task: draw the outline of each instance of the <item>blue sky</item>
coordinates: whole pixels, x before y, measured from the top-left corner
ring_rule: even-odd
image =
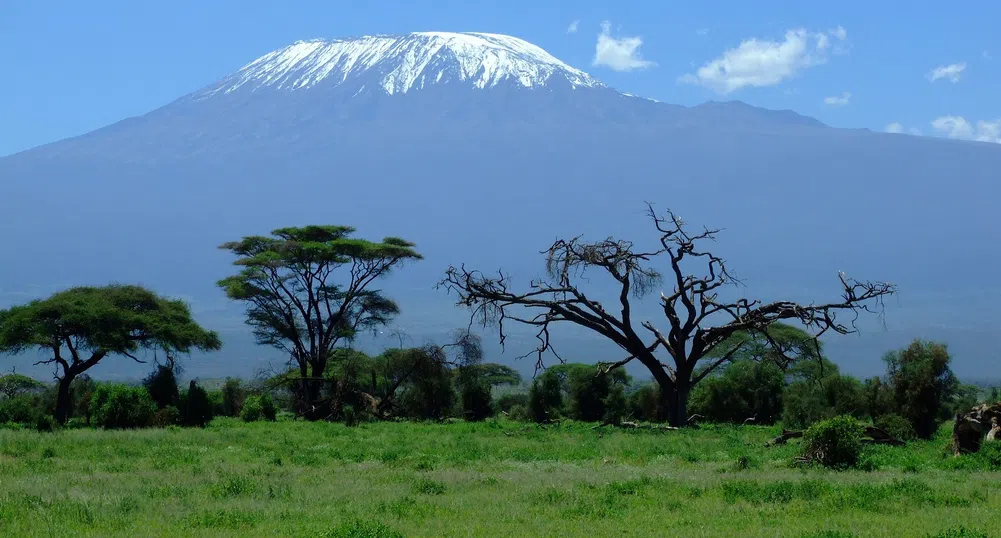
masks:
[[[0,63],[7,78],[0,88],[0,156],[86,132],[148,111],[216,80],[263,54],[300,39],[429,30],[501,32],[525,39],[622,91],[683,105],[734,99],[769,108],[790,108],[838,127],[864,127],[879,131],[896,122],[902,131],[1001,142],[1001,31],[1001,4],[986,0],[952,5],[932,1],[898,2],[634,2],[617,4],[593,1],[555,2],[384,1],[356,2],[173,1],[168,2],[7,0],[0,4]]]

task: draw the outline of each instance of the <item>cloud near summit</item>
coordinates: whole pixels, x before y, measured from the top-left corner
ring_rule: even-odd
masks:
[[[647,68],[656,64],[642,58],[639,50],[643,42],[640,36],[614,38],[610,33],[611,25],[609,21],[604,21],[601,26],[602,30],[597,39],[595,53],[592,66],[607,67],[616,71],[630,71]]]
[[[773,86],[793,77],[805,69],[825,63],[831,51],[836,54],[844,51],[840,44],[847,39],[847,32],[842,26],[829,31],[812,33],[801,28],[787,30],[782,41],[752,38],[742,41],[737,47],[726,50],[721,56],[705,64],[694,73],[686,74],[679,78],[679,82],[704,86],[724,95],[749,86],[754,87]]]

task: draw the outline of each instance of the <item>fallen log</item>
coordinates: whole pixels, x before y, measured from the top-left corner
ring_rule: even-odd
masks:
[[[795,431],[791,430],[783,430],[783,433],[779,436],[765,443],[765,446],[768,447],[782,444],[786,444],[788,440],[796,438],[801,438],[805,432],[799,430]]]

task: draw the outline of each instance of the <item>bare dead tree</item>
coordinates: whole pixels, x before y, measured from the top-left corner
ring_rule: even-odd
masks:
[[[873,312],[869,303],[881,304],[882,297],[897,292],[893,284],[855,281],[839,273],[842,290],[841,300],[822,304],[801,305],[790,301],[765,302],[747,299],[721,300],[718,291],[724,286],[737,283],[722,258],[700,247],[704,243],[714,241],[719,230],[705,228],[699,233],[688,232],[683,221],[671,211],[660,217],[648,203],[648,214],[659,235],[659,247],[649,251],[637,250],[632,242],[610,238],[589,244],[579,237],[556,241],[545,253],[548,277],[531,282],[526,292],[513,291],[509,278],[502,271],[493,276],[451,265],[437,287],[458,295],[458,305],[471,309],[471,323],[496,324],[502,348],[506,337],[505,325],[512,322],[537,328],[538,347],[530,353],[537,356],[536,369],[544,367],[543,356],[548,352],[563,361],[552,345],[549,328],[564,321],[590,330],[614,342],[626,354],[623,359],[602,367],[607,372],[637,360],[650,371],[660,388],[661,396],[671,424],[679,427],[687,422],[687,404],[692,387],[732,358],[742,344],[724,350],[728,338],[740,332],[767,334],[766,328],[779,320],[798,320],[818,338],[829,330],[841,334],[856,333],[855,321],[861,312]],[[665,280],[674,288],[668,296],[662,292],[659,300],[667,324],[663,329],[648,320],[634,320],[632,300],[646,296]],[[608,308],[586,295],[581,286],[585,271],[596,270],[612,278],[618,286],[618,304]],[[663,275],[651,265],[664,258],[670,266]],[[684,266],[696,263],[704,267],[702,274],[686,273]],[[836,318],[839,311],[853,314],[852,322],[847,325]],[[702,359],[708,359],[701,369],[696,369]],[[660,358],[666,353],[671,364]]]

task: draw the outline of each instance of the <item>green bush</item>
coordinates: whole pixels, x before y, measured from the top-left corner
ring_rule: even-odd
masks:
[[[169,406],[157,411],[152,417],[150,423],[151,427],[163,428],[169,426],[181,424],[181,415],[177,407]]]
[[[342,416],[344,424],[349,427],[353,427],[358,425],[359,421],[358,414],[353,406],[349,405],[345,405],[342,409]]]
[[[57,429],[58,425],[54,418],[52,416],[45,414],[41,414],[36,418],[35,429],[39,432],[52,432]]]
[[[629,395],[628,400],[629,410],[635,418],[642,421],[655,422],[662,421],[666,415],[660,397],[660,391],[659,386],[655,383],[648,383],[641,386]]]
[[[276,419],[278,410],[273,399],[269,393],[263,393],[260,397],[261,413],[264,419],[270,421],[275,421]]]
[[[865,428],[854,418],[847,415],[842,415],[816,423],[807,430],[804,435],[803,455],[808,461],[820,464],[829,468],[844,469],[852,467],[857,464],[862,451],[862,438]]]
[[[263,407],[261,402],[261,398],[258,394],[245,397],[240,414],[241,419],[246,422],[252,422],[260,420],[263,414]]]
[[[830,373],[824,377],[814,380],[795,381],[787,386],[784,393],[784,408],[782,418],[783,425],[788,428],[805,428],[818,421],[841,415],[851,415],[859,419],[865,415],[866,399],[861,383],[853,377],[839,374],[832,363],[827,369]]]
[[[563,400],[559,378],[553,370],[548,370],[533,380],[528,397],[528,410],[530,418],[535,422],[542,423],[560,416],[563,405]]]
[[[17,423],[29,425],[34,425],[40,415],[39,406],[36,398],[26,395],[22,395],[0,400],[0,423]]]
[[[513,407],[520,405],[523,407],[527,406],[528,400],[528,394],[523,392],[514,392],[510,393],[504,394],[497,398],[495,403],[499,411],[505,412],[510,415]]]
[[[186,426],[193,426],[202,427],[209,423],[213,417],[213,405],[207,392],[202,387],[198,386],[194,380],[190,380],[188,391],[182,395],[180,408],[182,424]]]
[[[483,379],[464,379],[460,378],[459,384],[460,388],[459,400],[461,405],[461,414],[467,421],[481,421],[493,415],[491,388]]]
[[[221,414],[225,416],[236,417],[241,415],[241,412],[246,396],[241,380],[236,378],[227,378],[221,390]]]
[[[95,425],[109,429],[124,429],[145,427],[149,425],[152,417],[157,410],[156,405],[145,387],[137,387],[120,384],[102,384],[95,389],[91,402],[92,419]]]
[[[1001,440],[984,441],[975,456],[982,461],[984,467],[993,471],[1001,471]]]
[[[917,435],[911,423],[905,418],[896,414],[889,414],[878,417],[874,422],[874,426],[881,429],[897,439],[904,441],[910,441],[916,439]]]
[[[171,368],[161,365],[157,365],[155,369],[144,379],[143,385],[147,390],[159,409],[163,409],[169,406],[178,406],[180,399],[175,373]]]
[[[708,377],[697,384],[691,396],[690,411],[703,416],[708,422],[742,424],[746,419],[754,417],[756,424],[772,424],[781,418],[783,406],[784,373],[777,365],[770,361],[760,362],[742,359],[725,367],[720,374]]]
[[[509,412],[508,416],[511,420],[520,421],[529,421],[533,419],[533,418],[530,414],[527,406],[523,404],[517,404],[512,406]]]

